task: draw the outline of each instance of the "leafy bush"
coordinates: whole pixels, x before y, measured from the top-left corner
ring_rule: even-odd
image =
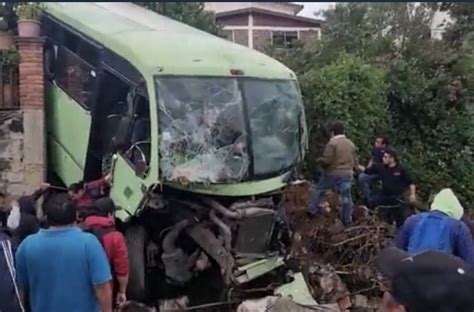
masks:
[[[386,129],[388,120],[386,110],[384,74],[381,70],[372,65],[367,64],[360,58],[347,54],[341,54],[335,62],[321,68],[316,68],[303,75],[300,80],[304,98],[310,136],[310,150],[307,157],[308,161],[308,169],[314,173],[316,169],[315,159],[321,154],[322,148],[327,140],[324,127],[329,120],[340,120],[344,122],[349,136],[359,148],[363,158],[367,159],[375,133]]]
[[[331,119],[338,119],[346,123],[349,136],[359,148],[362,160],[367,157],[375,132],[381,131],[390,135],[394,145],[401,155],[402,162],[412,170],[422,199],[428,200],[433,194],[446,187],[453,188],[467,208],[474,205],[474,67],[474,29],[471,22],[474,16],[474,5],[463,3],[442,3],[456,20],[449,28],[443,41],[432,40],[429,35],[429,28],[436,4],[432,3],[338,3],[334,9],[324,13],[326,20],[323,25],[322,41],[301,42],[291,50],[275,55],[299,75],[307,113],[308,128],[310,132],[310,150],[306,158],[307,172],[313,174],[317,171],[315,160],[321,154],[323,145],[327,140],[322,127]]]

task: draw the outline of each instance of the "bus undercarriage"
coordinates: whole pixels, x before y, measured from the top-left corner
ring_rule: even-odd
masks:
[[[304,304],[312,304],[311,297],[303,279],[299,278],[296,284],[292,272],[287,268],[285,261],[289,251],[289,227],[280,195],[245,198],[236,201],[229,198],[204,196],[168,189],[159,194],[151,193],[146,207],[128,222],[119,224],[119,228],[124,231],[130,256],[130,279],[128,293],[129,299],[143,301],[151,305],[157,305],[160,300],[172,299],[185,297],[190,306],[220,302],[225,305],[236,300],[259,297],[280,292],[283,295],[291,295],[293,299]],[[289,287],[284,285],[293,282]],[[218,310],[223,312],[222,305]]]

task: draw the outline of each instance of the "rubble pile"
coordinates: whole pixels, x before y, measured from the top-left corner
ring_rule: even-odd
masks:
[[[381,221],[375,216],[369,213],[365,207],[358,207],[354,214],[354,224],[345,228],[338,217],[341,206],[338,194],[331,193],[327,194],[326,200],[323,204],[323,214],[319,217],[309,219],[305,212],[311,192],[308,183],[301,183],[290,187],[285,194],[286,205],[292,229],[292,236],[293,240],[290,263],[294,268],[302,271],[311,285],[314,297],[320,303],[332,303],[337,302],[342,310],[352,307],[352,310],[370,311],[372,306],[376,310],[376,304],[367,298],[375,298],[380,297],[380,285],[374,267],[374,259],[379,250],[386,246],[390,239],[394,237],[395,228]]]

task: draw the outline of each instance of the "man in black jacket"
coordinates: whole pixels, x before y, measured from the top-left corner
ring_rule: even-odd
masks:
[[[49,188],[49,184],[44,183],[37,191],[30,195],[20,197],[17,201],[12,203],[12,209],[8,218],[7,224],[12,234],[12,241],[18,246],[26,237],[39,231],[40,227],[40,222],[37,216],[36,207],[36,202]]]

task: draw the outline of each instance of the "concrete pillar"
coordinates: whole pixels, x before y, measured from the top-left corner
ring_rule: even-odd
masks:
[[[23,112],[24,133],[23,154],[25,192],[31,192],[38,188],[41,183],[45,180],[46,174],[46,137],[44,113],[45,86],[43,60],[43,49],[45,40],[43,38],[29,37],[17,37],[16,42],[20,58],[19,71],[19,83],[20,107]]]

